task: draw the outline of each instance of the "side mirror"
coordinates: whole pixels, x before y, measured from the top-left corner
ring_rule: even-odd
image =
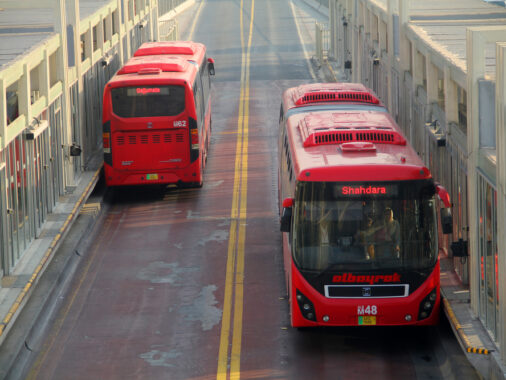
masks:
[[[451,206],[450,197],[446,189],[440,185],[436,183],[436,193],[443,203],[445,207],[441,209],[440,213],[442,229],[444,234],[451,234],[453,231],[453,220],[451,212]]]
[[[214,60],[215,59],[209,58],[208,59],[208,66],[209,74],[211,75],[215,75]]]
[[[442,208],[440,211],[442,230],[443,230],[443,234],[449,234],[453,233],[453,217],[452,219],[451,209],[447,208]]]
[[[280,231],[283,232],[290,232],[290,231],[292,216],[293,198],[286,198],[283,202],[283,206],[282,215],[280,219]]]
[[[441,200],[446,208],[450,208],[451,206],[450,198],[449,194],[445,188],[438,184],[436,184],[436,192],[438,196]]]

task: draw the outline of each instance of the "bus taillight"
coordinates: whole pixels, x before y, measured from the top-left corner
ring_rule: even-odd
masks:
[[[198,150],[199,148],[199,146],[198,129],[191,129],[190,134],[191,132],[191,149],[195,149]]]
[[[108,132],[104,132],[103,135],[103,147],[104,153],[110,153],[110,133]]]

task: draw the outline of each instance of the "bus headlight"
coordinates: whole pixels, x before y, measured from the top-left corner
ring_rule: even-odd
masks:
[[[434,307],[435,303],[437,299],[437,288],[435,288],[420,302],[418,318],[418,320],[422,320],[425,319],[430,316]]]
[[[312,302],[303,294],[298,290],[296,290],[296,299],[300,310],[304,318],[305,318],[312,321],[316,321],[316,318],[314,306]]]

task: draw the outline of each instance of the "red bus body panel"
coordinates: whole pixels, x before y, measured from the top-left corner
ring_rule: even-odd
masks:
[[[300,123],[307,121],[328,125],[334,123],[338,125],[354,123],[358,123],[357,119],[365,124],[373,123],[392,127],[396,124],[388,113],[378,110],[379,111],[352,112],[346,111],[326,111],[314,112],[309,115],[302,113],[291,116],[287,121],[287,130],[293,152],[292,156],[294,172],[297,179],[303,181],[339,181],[345,178],[349,181],[399,180],[420,179],[430,178],[430,173],[411,146],[407,144],[403,145],[391,144],[375,144],[375,152],[365,152],[353,151],[345,153],[338,144],[333,144],[305,147],[300,132]],[[402,133],[396,128],[398,134]]]

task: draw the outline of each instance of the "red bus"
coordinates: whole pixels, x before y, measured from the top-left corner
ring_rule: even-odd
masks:
[[[440,300],[440,281],[439,277],[437,195],[445,206],[441,208],[441,222],[443,233],[451,233],[451,215],[448,192],[436,183],[383,105],[372,91],[359,84],[305,84],[285,90],[281,105],[279,131],[279,197],[284,263],[292,327],[322,326],[393,325],[432,325],[437,323]]]
[[[210,75],[214,75],[214,61],[206,56],[206,49],[203,44],[185,41],[165,43],[145,43],[105,86],[103,101],[103,139],[105,180],[108,186],[153,184],[174,184],[200,187],[203,183],[203,173],[209,148],[211,129],[211,103],[210,99],[211,85]]]

